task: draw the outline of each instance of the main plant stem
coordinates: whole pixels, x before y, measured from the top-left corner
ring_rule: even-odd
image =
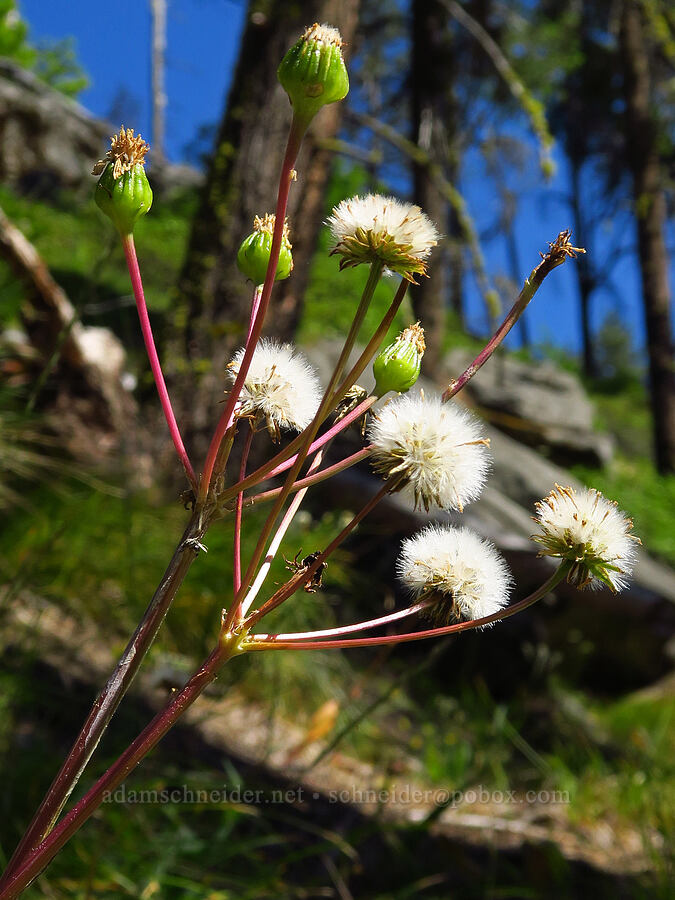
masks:
[[[294,117],[291,125],[280,177],[275,217],[275,223],[265,281],[259,297],[259,305],[252,320],[244,353],[235,381],[217,425],[209,447],[199,487],[198,500],[201,505],[206,499],[220,445],[226,432],[232,423],[235,407],[248,373],[255,349],[261,334],[276,274],[281,246],[290,186],[293,179],[294,166],[304,133],[304,129]]]
[[[17,869],[4,888],[0,890],[0,900],[10,900],[17,898],[101,804],[107,795],[118,787],[133,769],[154,747],[210,683],[214,681],[224,664],[233,656],[240,652],[237,638],[231,637],[221,642],[186,685],[150,723],[118,759],[42,842]]]
[[[196,555],[199,541],[203,535],[198,515],[194,513],[155,593],[109,680],[96,699],[88,716],[70,751],[16,849],[0,881],[0,887],[5,884],[24,858],[49,834],[88,762],[95,750],[102,735],[133,680],[162,623],[167,611]]]

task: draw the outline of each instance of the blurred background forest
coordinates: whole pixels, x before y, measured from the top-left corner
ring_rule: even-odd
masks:
[[[496,462],[490,488],[462,520],[494,541],[509,561],[524,596],[544,572],[528,539],[532,505],[557,482],[597,486],[631,515],[644,546],[632,587],[621,596],[559,589],[554,598],[486,632],[379,653],[263,654],[229,667],[188,724],[176,730],[128,781],[128,790],[254,788],[308,792],[287,803],[106,804],[29,892],[34,897],[121,898],[671,897],[674,824],[675,420],[672,289],[675,236],[675,9],[665,0],[554,3],[435,0],[250,0],[148,0],[107,8],[89,3],[0,0],[0,753],[3,769],[0,863],[10,854],[161,574],[183,525],[182,489],[143,352],[124,259],[115,234],[94,206],[91,167],[122,122],[149,138],[154,207],[135,232],[151,314],[193,459],[202,458],[222,398],[224,365],[244,338],[251,292],[234,265],[235,252],[256,216],[272,208],[289,117],[288,100],[274,78],[278,61],[306,24],[325,20],[342,30],[352,85],[347,100],[320,112],[303,150],[289,206],[296,271],[276,288],[268,331],[298,342],[321,373],[338,352],[363,281],[359,270],[339,273],[323,223],[333,204],[355,192],[384,191],[416,201],[444,233],[425,281],[415,288],[395,327],[420,318],[426,328],[425,386],[442,388],[467,365],[508,309],[539,254],[567,226],[587,253],[551,275],[500,352],[460,396],[488,423]],[[113,723],[83,784],[117,754],[210,646],[232,580],[231,527],[218,522],[167,619],[136,688]],[[318,627],[391,610],[402,598],[392,574],[397,547],[422,521],[413,510],[393,500],[345,545],[326,572],[324,592],[299,598],[275,613],[278,628]],[[284,544],[285,556],[322,546],[374,485],[366,467],[315,490]],[[400,790],[405,784],[465,794],[456,805],[330,802],[331,791]],[[372,322],[390,302],[386,284],[375,294]],[[252,543],[260,516],[253,511],[245,534]]]

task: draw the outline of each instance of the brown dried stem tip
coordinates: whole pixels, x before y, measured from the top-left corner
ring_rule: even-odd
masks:
[[[137,164],[145,165],[145,157],[150,148],[148,143],[143,140],[140,134],[134,136],[134,129],[121,127],[119,133],[111,136],[111,146],[104,159],[97,161],[92,171],[93,175],[101,174],[109,162],[113,162],[113,178],[117,179],[130,170]]]
[[[548,262],[552,268],[562,263],[568,258],[576,258],[577,254],[586,254],[586,249],[572,246],[571,241],[571,230],[567,229],[560,233],[554,242],[549,242],[549,250],[547,254],[540,253],[541,258]]]

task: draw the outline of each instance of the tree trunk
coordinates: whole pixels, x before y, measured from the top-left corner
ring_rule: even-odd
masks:
[[[165,162],[164,140],[165,136],[165,113],[167,101],[165,89],[165,63],[167,24],[166,18],[167,14],[166,4],[167,0],[151,0],[152,26],[151,80],[152,88],[152,142],[153,158],[161,163]]]
[[[649,63],[640,4],[631,0],[625,0],[622,9],[620,35],[620,45],[624,74],[624,81],[626,142],[633,179],[633,205],[637,223],[639,257],[646,326],[651,396],[654,425],[655,459],[658,470],[663,474],[675,472],[675,371],[673,365],[673,343],[670,316],[670,297],[668,279],[668,260],[665,245],[666,206],[662,186],[661,163],[658,152],[658,132],[656,119],[652,111]]]
[[[448,60],[444,43],[447,38],[447,14],[434,0],[412,0],[411,96],[412,140],[429,154],[435,162],[444,163],[447,156],[447,139],[444,126],[444,97],[448,87],[444,77]],[[429,278],[420,278],[420,285],[410,290],[414,313],[425,329],[426,347],[423,364],[424,373],[434,381],[442,378],[442,347],[445,327],[445,302],[444,268],[440,248],[436,248],[429,269]],[[413,164],[413,183],[414,199],[442,233],[449,225],[446,202],[434,184],[427,165]]]
[[[580,254],[577,258],[575,268],[579,293],[582,340],[583,373],[588,377],[595,377],[598,373],[594,350],[593,337],[590,321],[590,311],[591,297],[596,285],[588,255]],[[581,205],[580,168],[579,164],[572,160],[571,165],[571,202],[574,224],[574,238],[577,245],[584,248],[588,246]]]
[[[235,347],[243,343],[253,290],[236,268],[235,258],[240,242],[252,229],[254,216],[274,211],[279,173],[291,116],[289,100],[275,77],[279,62],[306,25],[323,20],[339,28],[348,47],[352,41],[358,14],[358,0],[315,0],[303,3],[280,0],[255,0],[251,3],[228,101],[216,141],[215,150],[194,222],[178,287],[174,333],[175,359],[188,358],[189,395],[183,399],[191,421],[189,432],[193,440],[211,427],[224,386],[224,366]],[[339,125],[340,104],[332,104],[320,112],[306,139],[297,164],[298,181],[290,193],[289,216],[295,268],[293,276],[275,287],[269,318],[271,332],[285,339],[291,338],[300,315],[307,270],[321,222],[323,192],[329,172],[330,156],[316,145],[316,136],[333,137]]]

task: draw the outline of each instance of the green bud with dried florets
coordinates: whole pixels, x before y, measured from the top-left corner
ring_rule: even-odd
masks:
[[[296,117],[306,126],[322,106],[343,99],[349,91],[349,80],[342,53],[342,41],[339,31],[332,27],[316,23],[306,29],[302,36],[285,55],[278,69],[278,79],[288,94]]]
[[[264,283],[270,258],[273,234],[275,225],[275,216],[270,213],[262,217],[256,216],[254,222],[254,230],[242,243],[237,254],[237,263],[239,270],[257,286]],[[289,237],[288,225],[286,221],[284,225],[275,282],[289,277],[293,269],[292,248]]]
[[[408,327],[389,345],[378,355],[373,364],[373,373],[376,381],[375,394],[380,397],[392,390],[401,393],[408,391],[415,383],[419,377],[422,358],[425,350],[424,329],[417,323]]]
[[[121,127],[119,134],[112,135],[111,146],[104,159],[98,161],[93,169],[92,174],[101,175],[95,191],[95,200],[100,209],[110,218],[123,236],[132,234],[136,221],[149,211],[152,205],[153,195],[145,171],[145,158],[150,146],[138,135],[134,136],[133,129]]]

